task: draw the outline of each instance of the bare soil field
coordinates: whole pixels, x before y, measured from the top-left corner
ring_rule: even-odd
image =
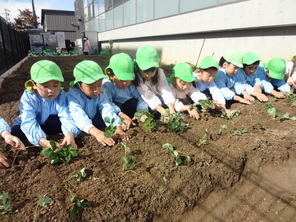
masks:
[[[258,222],[279,221],[296,221],[296,159],[295,138],[296,122],[292,120],[280,120],[280,116],[289,113],[291,118],[296,116],[296,111],[292,101],[285,99],[281,100],[268,96],[270,104],[281,112],[277,118],[272,118],[263,103],[247,105],[237,103],[227,104],[231,109],[239,110],[240,114],[232,119],[227,119],[208,114],[199,120],[193,120],[186,117],[184,121],[188,124],[184,132],[176,132],[163,125],[149,133],[142,123],[128,131],[131,138],[128,144],[132,151],[129,155],[135,156],[135,170],[122,170],[122,157],[125,151],[119,140],[114,147],[103,147],[92,137],[83,133],[76,139],[79,148],[77,157],[72,158],[69,164],[51,165],[49,158],[41,155],[42,147],[32,147],[20,152],[0,140],[0,146],[4,149],[13,164],[11,168],[0,171],[0,192],[7,192],[11,202],[10,209],[19,211],[13,214],[0,215],[0,222],[24,221],[73,221],[69,215],[74,204],[70,199],[75,195],[78,200],[87,200],[89,204],[76,214],[76,221],[217,221],[254,221]],[[24,90],[24,84],[30,77],[29,71],[33,63],[43,58],[31,57],[4,80],[0,93],[0,114],[10,125],[18,114],[19,100]],[[65,80],[64,87],[67,92],[69,81],[73,80],[72,72],[75,65],[86,58],[99,63],[103,69],[108,65],[109,58],[105,56],[66,56],[64,57],[45,57],[55,62],[61,67]],[[180,156],[184,163],[177,167],[173,156],[169,155],[161,146],[166,143],[172,144],[176,150],[184,152],[192,158],[191,164],[186,164],[183,155]],[[54,202],[46,207],[38,206],[38,197],[46,194]],[[81,181],[69,177],[79,172],[85,167],[86,178]],[[171,69],[167,66],[164,70],[167,75],[171,75]],[[55,136],[53,140],[59,141],[62,136]],[[218,132],[223,124],[228,128]],[[243,128],[245,132],[237,135]],[[202,146],[200,140],[205,140]]]

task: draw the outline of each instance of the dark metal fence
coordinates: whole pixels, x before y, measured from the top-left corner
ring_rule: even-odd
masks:
[[[25,57],[26,57],[30,48],[29,42],[29,38],[28,33],[20,32],[14,30],[11,26],[5,19],[0,16],[0,75],[16,64]]]

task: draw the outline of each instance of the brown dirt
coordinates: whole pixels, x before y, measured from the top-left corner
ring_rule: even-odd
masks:
[[[77,217],[77,221],[273,221],[296,221],[296,200],[295,181],[296,157],[294,132],[296,123],[290,120],[285,121],[273,120],[261,103],[248,106],[235,103],[230,108],[239,110],[242,114],[230,121],[219,117],[207,115],[200,120],[184,119],[190,125],[184,133],[176,133],[163,126],[150,133],[141,125],[128,130],[132,137],[128,144],[136,158],[135,162],[136,170],[123,171],[121,158],[125,152],[119,142],[113,147],[103,147],[90,136],[83,134],[76,140],[79,146],[78,157],[73,158],[69,164],[51,165],[48,158],[40,155],[41,148],[28,148],[27,151],[19,152],[0,141],[0,146],[7,149],[8,157],[15,160],[12,168],[0,171],[0,191],[8,192],[12,210],[19,210],[17,214],[1,215],[0,221],[33,221],[34,217],[38,221],[71,221],[69,213],[73,205],[70,201],[71,194],[67,189],[75,193],[79,199],[86,199],[90,202]],[[6,78],[0,93],[0,115],[11,124],[18,114],[19,99],[24,89],[23,83],[29,79],[29,70],[32,64],[41,58],[29,58],[19,69]],[[72,80],[72,70],[76,64],[84,59],[90,59],[98,62],[104,69],[108,63],[108,58],[100,56],[78,56],[76,57],[54,57],[46,58],[56,62],[62,69],[66,81],[64,90],[68,90],[68,82]],[[45,208],[37,207],[38,197],[47,193],[50,189],[59,185],[70,175],[79,172],[82,168],[86,168],[87,178],[79,183],[74,177],[69,182],[47,194],[55,202]],[[176,149],[189,154],[194,162],[190,165],[175,166],[173,157],[167,154],[161,145],[165,143],[171,143]],[[285,100],[278,100],[269,96],[270,103],[283,112],[296,116],[295,108]],[[205,146],[200,148],[196,145],[204,135],[206,128],[210,135]],[[238,136],[229,136],[233,131],[247,127],[248,133]],[[219,136],[218,131],[221,125],[227,125],[228,129]],[[165,69],[166,74],[170,74],[170,69]],[[261,127],[254,121],[260,121]],[[52,139],[60,139],[60,136]]]

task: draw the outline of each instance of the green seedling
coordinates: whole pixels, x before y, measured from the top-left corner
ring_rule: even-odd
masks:
[[[134,115],[137,119],[138,122],[141,122],[141,119],[144,118],[145,118],[144,123],[144,127],[149,131],[147,132],[152,132],[152,128],[153,130],[156,126],[157,128],[157,124],[152,121],[154,121],[154,117],[149,111],[145,110],[141,110],[137,111]]]
[[[264,104],[264,108],[267,109],[273,108],[273,105],[267,102],[267,103]]]
[[[286,92],[282,93],[284,94],[286,98],[285,99],[288,103],[292,103],[293,101],[293,103],[296,102],[296,94],[295,94],[292,92]]]
[[[265,129],[264,125],[259,121],[258,120],[254,120],[254,125],[255,125],[259,126],[260,129]]]
[[[76,218],[76,214],[83,211],[83,207],[84,208],[87,206],[88,202],[87,200],[83,199],[80,200],[75,197],[77,196],[75,196],[71,198],[71,202],[75,204],[74,205],[71,210],[70,213],[70,215],[71,219],[75,220]]]
[[[282,121],[287,120],[291,120],[296,121],[296,117],[295,116],[291,117],[290,118],[290,113],[285,113],[284,115],[280,117],[281,122]]]
[[[44,207],[48,207],[46,206],[49,205],[53,203],[53,200],[49,197],[45,195],[41,196],[39,196],[38,202],[38,206]]]
[[[46,156],[51,160],[51,164],[55,164],[64,163],[66,164],[70,162],[71,158],[77,156],[78,151],[77,149],[73,149],[73,146],[70,144],[65,147],[61,148],[59,148],[57,147],[57,143],[54,141],[50,141],[51,148],[46,148],[40,153],[45,156]]]
[[[270,116],[274,119],[275,119],[280,116],[281,111],[274,107],[270,108],[267,110],[267,111]]]
[[[221,135],[223,130],[227,130],[228,129],[227,125],[220,125],[219,132],[218,130],[218,135]]]
[[[109,40],[108,43],[110,44],[106,46],[106,54],[108,55],[112,55],[113,53],[113,40]]]
[[[258,103],[259,105],[259,102],[256,98],[253,102],[253,104],[257,105]]]
[[[53,187],[46,191],[46,193],[38,197],[38,201],[35,209],[33,222],[37,221],[37,217],[38,207],[44,207],[44,208],[51,204],[53,204],[53,200],[47,195],[53,192],[59,188],[63,187],[70,193],[71,197],[71,202],[75,204],[70,212],[70,217],[75,220],[76,214],[76,213],[82,211],[82,207],[83,209],[86,205],[88,201],[84,199],[80,200],[76,198],[77,194],[76,194],[68,187],[68,183],[71,179],[75,177],[77,181],[81,181],[81,178],[85,179],[86,175],[85,170],[83,167],[78,173],[74,174],[73,173],[70,175],[58,185]]]
[[[79,171],[81,172],[79,172],[74,176],[76,176],[76,180],[79,181],[81,181],[85,179],[86,175],[85,168],[83,168]]]
[[[175,159],[175,165],[178,166],[182,164],[183,162],[181,158],[180,159],[180,154],[181,154],[185,155],[187,162],[188,165],[190,165],[191,161],[191,157],[185,153],[178,150],[175,150],[173,146],[171,144],[167,143],[166,143],[162,145],[162,149],[163,147],[167,152],[168,154],[172,155]]]
[[[123,167],[122,170],[125,171],[127,166],[128,166],[133,170],[137,169],[136,168],[134,165],[134,162],[136,158],[134,156],[128,157],[127,158],[127,153],[130,153],[131,152],[131,148],[126,144],[128,143],[122,142],[120,143],[123,145],[124,149],[124,156],[122,158],[123,163]]]
[[[203,146],[207,144],[208,135],[209,135],[208,131],[206,128],[204,136],[200,139],[199,140],[198,144],[197,145],[197,146],[202,148]]]
[[[209,110],[211,110],[215,109],[215,103],[211,100],[205,99],[207,100],[200,100],[198,101],[200,106],[201,106],[201,118],[203,118],[208,111],[209,113]]]
[[[3,211],[0,213],[5,214],[13,214],[18,212],[18,210],[12,211],[11,209],[10,211],[10,206],[11,202],[8,196],[8,193],[4,192],[3,191],[1,195],[0,193],[0,200],[2,201],[2,205],[0,205],[0,211]]]
[[[107,137],[113,137],[116,131],[117,127],[118,126],[114,126],[115,119],[114,118],[110,119],[109,117],[105,117],[104,120],[105,123],[108,123],[105,125],[109,125],[105,128],[104,136]]]
[[[237,136],[235,135],[240,136],[244,134],[244,133],[248,133],[247,127],[246,129],[245,127],[239,130],[234,131],[230,136],[232,137],[233,136]]]
[[[169,125],[170,129],[177,132],[177,131],[184,132],[185,127],[187,124],[183,122],[184,116],[184,115],[179,112],[177,113],[170,113],[169,109],[166,109],[164,113],[161,116],[161,121],[163,122],[165,121],[165,117],[168,117],[168,120],[166,120],[166,123]]]
[[[232,120],[232,119],[240,114],[240,111],[236,110],[232,110],[230,114],[227,113],[225,109],[222,109],[221,112],[217,113],[216,117],[217,116],[228,120]]]

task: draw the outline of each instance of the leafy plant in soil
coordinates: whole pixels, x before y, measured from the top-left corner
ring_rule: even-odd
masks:
[[[163,147],[167,152],[168,154],[172,155],[175,159],[175,165],[178,166],[182,164],[183,162],[181,158],[180,159],[180,154],[181,154],[185,155],[186,159],[188,165],[190,165],[191,161],[191,157],[185,153],[178,150],[175,150],[173,146],[169,143],[166,143],[162,145],[162,149]]]
[[[199,143],[198,141],[197,146],[201,148],[205,145],[207,144],[207,140],[209,135],[208,131],[206,128],[204,136],[200,139],[199,138]]]
[[[66,164],[70,162],[71,158],[77,156],[78,151],[77,149],[73,149],[73,146],[70,144],[62,148],[57,147],[57,143],[54,141],[50,141],[51,148],[46,148],[40,153],[45,156],[46,156],[51,160],[51,164],[55,164],[64,163]]]
[[[68,184],[69,180],[75,177],[77,181],[80,181],[86,177],[85,169],[83,168],[76,174],[72,174],[69,176],[59,184],[55,186],[50,189],[44,194],[38,197],[38,200],[37,205],[35,209],[34,216],[34,222],[37,220],[38,207],[46,207],[51,204],[53,204],[53,200],[49,197],[47,195],[53,192],[58,189],[58,188],[63,187],[70,193],[71,197],[70,201],[74,204],[69,214],[71,218],[75,220],[76,216],[77,213],[82,211],[83,208],[87,206],[88,201],[84,199],[78,199],[76,194],[70,189]]]
[[[232,119],[240,114],[240,111],[236,110],[232,110],[230,114],[227,113],[225,109],[222,109],[220,113],[219,111],[216,115],[217,116],[228,120],[232,120]]]
[[[282,94],[284,94],[286,98],[283,100],[285,100],[289,103],[292,103],[293,101],[293,105],[295,101],[296,103],[296,94],[295,94],[292,92],[285,92]]]
[[[137,169],[136,168],[134,165],[134,162],[136,158],[133,156],[127,157],[127,153],[130,153],[131,152],[131,148],[126,144],[128,143],[122,142],[120,143],[123,145],[124,149],[124,156],[122,158],[123,163],[123,167],[122,170],[125,171],[127,166],[128,166],[133,170]]]
[[[228,129],[227,125],[220,125],[220,127],[218,131],[218,135],[221,135],[223,130],[227,130]]]
[[[138,124],[140,121],[141,123],[143,119],[145,119],[144,122],[144,126],[147,130],[148,132],[152,132],[152,128],[153,129],[159,125],[160,124],[158,124],[154,122],[154,115],[149,112],[150,111],[144,110],[140,110],[138,111],[133,115],[137,118]]]
[[[200,109],[201,117],[202,119],[206,114],[207,113],[211,110],[215,109],[215,105],[213,101],[214,100],[207,99],[205,100],[200,100],[198,101],[200,106],[201,106],[201,111]]]
[[[234,131],[230,136],[232,137],[233,136],[237,136],[235,135],[239,136],[244,135],[242,134],[248,133],[247,127],[246,129],[245,127],[239,130]]]
[[[259,129],[265,129],[264,125],[259,121],[257,120],[252,121],[254,122],[254,126],[252,127],[256,128],[257,125]]]
[[[74,205],[70,212],[70,217],[75,220],[76,218],[77,213],[82,212],[85,207],[87,206],[88,202],[87,200],[83,199],[77,199],[76,197],[72,197],[71,200],[72,203],[74,203]]]
[[[0,193],[0,200],[2,201],[2,205],[0,205],[0,211],[3,211],[0,213],[5,214],[13,214],[18,212],[18,210],[12,211],[11,209],[10,211],[10,206],[11,202],[8,196],[8,193],[4,192],[3,191],[1,195]]]
[[[104,136],[109,137],[113,137],[116,131],[117,127],[118,126],[114,126],[115,119],[114,118],[110,119],[109,117],[105,117],[104,120],[104,122],[109,124],[105,129]]]
[[[267,112],[273,119],[275,119],[280,116],[281,111],[274,107],[270,108],[267,110]]]
[[[161,121],[163,121],[164,123],[165,117],[168,117],[168,120],[165,122],[169,125],[170,129],[177,132],[177,131],[184,132],[185,126],[187,125],[184,121],[183,123],[184,117],[185,116],[181,113],[180,112],[176,113],[170,113],[169,109],[166,109],[164,113],[161,116]]]
[[[291,120],[296,121],[296,117],[295,116],[291,117],[290,118],[290,113],[286,113],[280,117],[281,122],[282,121],[287,120]]]

